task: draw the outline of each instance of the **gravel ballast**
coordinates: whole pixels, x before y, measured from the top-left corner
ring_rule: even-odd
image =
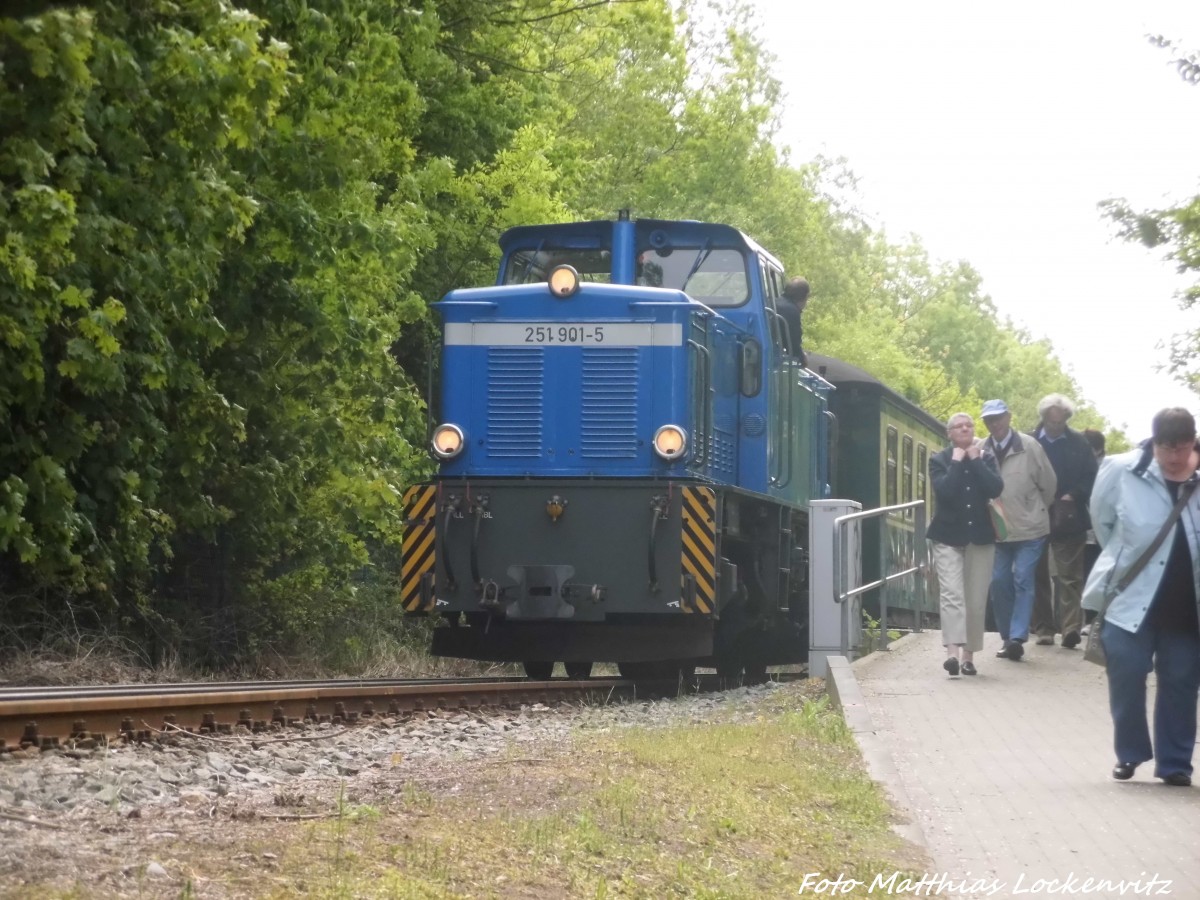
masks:
[[[121,879],[137,878],[138,883],[179,883],[171,858],[155,853],[155,842],[176,840],[181,833],[218,837],[222,823],[272,820],[270,824],[331,816],[341,802],[370,802],[384,792],[393,795],[407,786],[454,792],[477,765],[487,760],[555,753],[576,734],[632,727],[654,728],[712,721],[736,721],[751,714],[758,701],[779,690],[813,690],[804,684],[768,684],[719,692],[596,707],[531,705],[509,710],[436,711],[384,718],[346,728],[324,724],[267,733],[213,737],[176,736],[157,742],[80,749],[26,750],[0,754],[0,896],[8,896],[4,885],[90,882],[97,878],[119,894]],[[267,854],[252,863],[270,870],[274,856]]]

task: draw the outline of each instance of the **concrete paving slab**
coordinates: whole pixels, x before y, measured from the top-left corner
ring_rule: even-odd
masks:
[[[1028,644],[1022,662],[994,658],[1001,642],[997,633],[987,634],[983,653],[976,654],[977,676],[950,678],[942,668],[941,632],[931,631],[901,637],[890,649],[851,664],[831,659],[830,694],[843,705],[873,777],[886,786],[896,806],[912,819],[905,836],[924,843],[937,868],[925,888],[910,886],[907,895],[970,898],[1090,897],[1099,898],[1162,896],[1200,900],[1200,787],[1170,788],[1152,777],[1153,763],[1144,764],[1130,782],[1114,782],[1109,775],[1114,762],[1105,672],[1083,661],[1081,651]],[[882,885],[869,894],[888,896]]]

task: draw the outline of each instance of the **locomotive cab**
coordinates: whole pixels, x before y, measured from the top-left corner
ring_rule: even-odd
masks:
[[[548,675],[548,664],[563,660],[576,675],[598,660],[621,663],[623,671],[673,671],[703,663],[728,671],[803,660],[805,504],[827,492],[827,383],[784,353],[775,302],[782,288],[782,266],[746,236],[727,225],[621,218],[617,220],[514,228],[501,236],[502,260],[495,286],[451,291],[436,307],[443,320],[441,405],[432,445],[440,467],[435,481],[407,491],[401,602],[409,613],[440,613],[447,622],[433,634],[435,654],[523,662],[531,675]]]

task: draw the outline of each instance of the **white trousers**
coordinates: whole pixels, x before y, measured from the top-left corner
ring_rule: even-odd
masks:
[[[940,613],[944,646],[963,645],[972,653],[982,650],[987,597],[991,581],[995,551],[994,544],[957,547],[929,541],[930,551],[938,577]]]

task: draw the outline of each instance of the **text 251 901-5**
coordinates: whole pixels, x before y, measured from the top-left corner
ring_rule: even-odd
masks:
[[[524,342],[532,344],[599,344],[604,342],[604,327],[600,325],[549,325],[545,326],[526,326]]]

